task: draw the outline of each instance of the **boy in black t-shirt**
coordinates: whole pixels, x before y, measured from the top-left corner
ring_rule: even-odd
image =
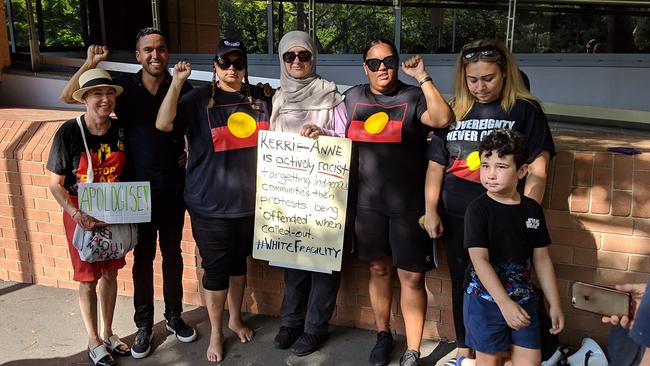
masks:
[[[476,363],[482,365],[500,365],[504,363],[503,354],[509,351],[514,365],[539,365],[541,361],[539,321],[536,313],[537,301],[532,288],[531,267],[534,267],[542,289],[551,306],[549,312],[553,326],[549,331],[553,334],[559,333],[564,327],[564,316],[561,308],[554,270],[548,251],[550,239],[546,226],[542,207],[535,201],[518,193],[517,184],[526,174],[524,137],[516,131],[501,129],[494,131],[483,140],[479,147],[481,184],[488,190],[467,206],[465,217],[465,240],[464,247],[468,249],[471,261],[466,277],[467,284],[463,308],[466,333],[466,344],[477,351]],[[471,365],[473,361],[459,357],[457,365]]]

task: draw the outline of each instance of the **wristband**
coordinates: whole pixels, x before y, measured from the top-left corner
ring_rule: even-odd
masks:
[[[419,85],[421,86],[425,83],[429,81],[432,81],[432,78],[429,76],[427,76],[423,78],[418,81]]]
[[[76,209],[71,216],[72,219],[74,219],[76,215],[80,212],[80,209]]]

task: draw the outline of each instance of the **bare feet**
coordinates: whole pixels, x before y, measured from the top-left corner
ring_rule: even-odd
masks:
[[[236,333],[242,343],[248,342],[252,340],[254,336],[254,331],[249,327],[240,319],[236,320],[229,320],[229,328],[235,333]]]
[[[209,362],[221,362],[224,358],[224,353],[223,348],[224,338],[223,334],[220,329],[215,332],[213,329],[210,337],[210,341],[206,353],[207,358]]]

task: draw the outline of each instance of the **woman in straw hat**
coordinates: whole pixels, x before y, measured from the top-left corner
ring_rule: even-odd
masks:
[[[59,129],[54,138],[47,165],[47,169],[51,172],[49,187],[53,195],[63,210],[63,220],[73,268],[73,280],[79,281],[79,300],[81,313],[88,335],[88,355],[94,364],[104,366],[117,364],[111,354],[122,355],[130,355],[130,348],[112,332],[112,324],[117,292],[117,271],[126,265],[124,258],[89,263],[81,260],[78,251],[71,243],[76,226],[89,230],[108,225],[79,210],[78,205],[77,192],[79,184],[86,182],[88,161],[82,133],[86,139],[96,182],[119,182],[124,165],[124,133],[120,122],[109,117],[115,107],[117,96],[123,91],[122,87],[115,85],[107,71],[100,69],[93,69],[85,72],[79,78],[80,89],[74,92],[73,98],[86,105],[86,111],[81,117],[65,122]],[[98,301],[100,305],[103,328],[100,336],[98,328]]]

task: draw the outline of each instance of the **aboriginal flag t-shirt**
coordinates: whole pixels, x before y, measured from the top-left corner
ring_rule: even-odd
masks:
[[[346,91],[344,100],[348,116],[346,136],[352,140],[358,152],[358,207],[390,211],[421,210],[424,206],[424,181],[428,162],[425,156],[428,135],[431,130],[428,126],[422,124],[420,117],[427,109],[425,98],[420,88],[404,84],[400,81],[395,90],[388,94],[373,94],[368,84],[358,85]]]
[[[65,176],[64,187],[72,195],[77,195],[78,183],[86,183],[87,177],[88,160],[80,130],[75,119],[64,122],[55,134],[47,163],[47,169],[56,174]],[[88,131],[83,115],[81,119],[92,160],[93,173],[94,177],[93,182],[112,182],[119,181],[124,167],[125,157],[124,145],[125,137],[124,130],[119,120],[111,119],[111,126],[105,134],[100,136],[94,135]]]
[[[549,151],[552,158],[555,154],[555,148],[546,116],[539,105],[519,98],[509,112],[502,109],[500,100],[489,103],[475,103],[472,108],[464,118],[450,126],[445,136],[445,148],[441,149],[439,145],[430,145],[427,151],[428,158],[434,161],[447,160],[447,168],[444,180],[442,196],[443,205],[447,214],[462,218],[469,203],[486,191],[480,183],[480,158],[478,150],[481,141],[495,129],[503,128],[515,130],[523,134],[526,140],[526,163],[531,163],[542,151]]]
[[[194,89],[182,96],[179,102],[176,120],[185,130],[189,147],[188,161],[184,197],[187,207],[193,213],[204,217],[231,218],[250,216],[254,214],[256,181],[257,141],[259,131],[269,129],[270,98],[264,96],[261,88],[250,86],[252,101],[240,92],[226,92],[218,88],[215,89],[214,104],[211,108],[208,104],[213,89],[209,86]]]

